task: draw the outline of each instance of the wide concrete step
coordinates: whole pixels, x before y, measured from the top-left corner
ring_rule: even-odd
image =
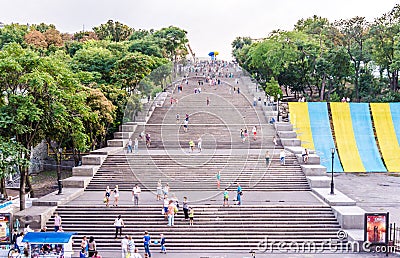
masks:
[[[279,241],[312,242],[321,244],[328,240],[337,238],[337,232],[340,228],[338,223],[330,208],[324,205],[259,205],[235,206],[227,208],[216,205],[196,205],[195,226],[189,226],[187,221],[183,220],[183,215],[180,210],[175,220],[175,226],[169,227],[160,212],[160,205],[144,205],[140,207],[126,206],[105,208],[100,205],[62,205],[57,210],[62,217],[64,230],[78,232],[76,238],[80,239],[83,235],[91,235],[95,237],[99,250],[111,250],[119,247],[121,239],[114,239],[114,229],[113,222],[115,217],[121,213],[126,225],[123,229],[123,234],[133,235],[133,240],[137,243],[141,243],[144,230],[149,231],[153,239],[158,239],[159,234],[164,234],[167,239],[168,252],[190,251],[195,249],[204,250],[244,250],[257,247],[259,242],[266,238],[270,241],[279,242]],[[74,248],[79,248],[79,241],[75,241]],[[47,224],[50,228],[53,223],[51,218]],[[156,246],[152,245],[153,252]]]

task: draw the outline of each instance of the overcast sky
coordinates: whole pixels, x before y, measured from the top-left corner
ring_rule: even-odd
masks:
[[[124,23],[136,29],[158,29],[172,25],[182,28],[187,31],[191,47],[198,57],[205,56],[211,51],[220,51],[220,58],[231,58],[231,42],[238,36],[249,36],[253,38],[261,38],[267,36],[273,29],[282,29],[291,30],[296,22],[302,18],[308,18],[315,14],[327,18],[331,21],[351,18],[357,16],[364,16],[370,21],[395,7],[396,0],[328,0],[236,0],[130,0],[11,0],[0,0],[0,22],[7,23],[16,22],[26,24],[38,23],[42,22],[55,24],[60,31],[73,33],[82,30],[83,25],[86,31],[110,19]]]

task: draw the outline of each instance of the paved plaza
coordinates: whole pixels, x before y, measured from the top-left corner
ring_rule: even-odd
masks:
[[[390,221],[400,225],[400,177],[393,175],[397,174],[377,173],[363,174],[357,173],[342,173],[335,176],[335,188],[339,190],[357,202],[357,206],[361,207],[368,212],[389,212]]]

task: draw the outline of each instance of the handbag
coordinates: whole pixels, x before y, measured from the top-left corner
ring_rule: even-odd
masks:
[[[107,202],[107,198],[105,197],[104,196],[103,203],[106,203]]]

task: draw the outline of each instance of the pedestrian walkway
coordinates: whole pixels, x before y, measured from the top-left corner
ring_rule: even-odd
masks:
[[[390,216],[389,217],[390,221],[400,225],[400,197],[399,193],[400,185],[400,178],[395,174],[370,173],[364,174],[346,174],[342,173],[335,176],[335,187],[339,190],[344,193],[357,202],[357,206],[361,207],[368,212],[389,212]]]

